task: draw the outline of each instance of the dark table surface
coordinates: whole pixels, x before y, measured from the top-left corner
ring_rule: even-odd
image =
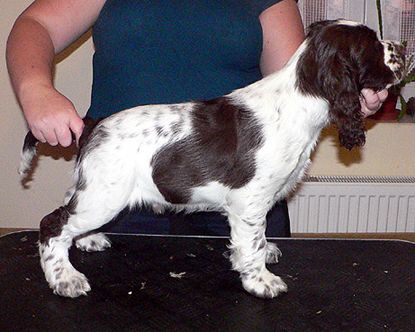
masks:
[[[69,252],[73,265],[87,276],[92,288],[88,295],[73,299],[58,297],[48,287],[40,267],[37,246],[38,232],[24,231],[0,237],[0,331],[293,331],[415,331],[415,244],[410,242],[374,240],[323,240],[275,239],[283,254],[278,264],[269,266],[270,270],[283,278],[290,290],[278,298],[265,300],[253,297],[243,290],[237,272],[231,271],[229,262],[224,256],[229,241],[224,238],[163,237],[109,234],[113,247],[105,252],[86,253],[73,248]]]

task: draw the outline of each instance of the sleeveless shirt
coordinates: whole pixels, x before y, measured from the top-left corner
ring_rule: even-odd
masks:
[[[107,0],[93,28],[93,38],[95,49],[93,60],[93,81],[91,103],[88,115],[93,118],[105,117],[121,110],[139,105],[173,103],[195,100],[204,100],[218,97],[258,80],[262,77],[259,66],[262,47],[262,31],[259,19],[260,12],[280,1],[272,0],[194,0],[189,1],[173,0]]]

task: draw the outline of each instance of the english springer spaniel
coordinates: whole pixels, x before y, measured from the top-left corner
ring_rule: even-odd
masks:
[[[40,224],[40,261],[49,285],[57,295],[76,297],[91,290],[86,277],[72,266],[68,258],[68,251],[74,239],[78,248],[89,251],[100,251],[110,246],[109,240],[101,233],[90,233],[112,220],[123,208],[146,205],[184,211],[217,210],[227,215],[231,229],[230,244],[232,268],[239,272],[243,287],[250,293],[263,298],[272,298],[287,290],[286,283],[266,268],[266,263],[277,263],[280,252],[275,244],[267,242],[265,235],[266,214],[275,203],[288,195],[302,178],[322,128],[331,122],[337,124],[341,144],[348,149],[365,144],[364,122],[359,99],[361,89],[368,88],[378,91],[401,81],[404,75],[404,56],[402,46],[395,42],[378,40],[375,32],[363,25],[349,21],[338,20],[318,22],[312,25],[303,43],[284,68],[246,87],[219,98],[208,101],[196,101],[178,104],[141,106],[120,112],[100,121],[93,126],[87,125],[82,137],[74,174],[74,185],[63,206],[44,217]],[[21,173],[25,173],[35,152],[36,139],[28,133],[22,156]]]

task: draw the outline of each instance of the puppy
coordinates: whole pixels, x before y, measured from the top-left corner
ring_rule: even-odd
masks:
[[[322,128],[331,122],[337,124],[341,144],[348,149],[365,144],[364,122],[359,99],[362,88],[381,90],[401,81],[404,75],[404,55],[400,44],[389,41],[380,41],[373,30],[354,22],[339,20],[318,22],[312,25],[303,43],[283,69],[261,80],[227,95],[210,101],[195,101],[181,104],[141,106],[115,114],[88,128],[83,135],[74,173],[74,185],[64,205],[43,218],[40,224],[40,260],[47,281],[56,294],[74,298],[91,290],[87,278],[73,267],[68,258],[68,250],[75,238],[78,247],[87,250],[102,250],[111,245],[105,235],[90,233],[113,219],[124,208],[145,205],[154,205],[168,209],[189,211],[216,210],[226,215],[231,228],[230,259],[233,269],[239,272],[243,287],[250,293],[263,298],[272,298],[287,290],[286,283],[266,268],[266,263],[276,263],[280,253],[275,244],[268,243],[265,237],[266,214],[275,203],[288,195],[302,178]],[[23,151],[21,173],[27,172],[37,141],[29,132]]]

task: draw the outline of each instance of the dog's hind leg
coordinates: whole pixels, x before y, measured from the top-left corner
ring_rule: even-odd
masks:
[[[90,290],[89,284],[85,276],[74,268],[69,261],[68,254],[68,250],[71,246],[74,235],[66,228],[71,217],[71,214],[66,205],[57,209],[43,218],[40,224],[40,229],[39,250],[41,266],[45,274],[46,279],[55,293],[63,296],[74,297],[81,295],[86,295],[86,292]]]
[[[274,275],[265,266],[266,262],[271,261],[275,262],[279,251],[277,247],[267,243],[265,236],[266,220],[266,212],[262,213],[255,212],[239,214],[234,212],[231,207],[227,212],[231,229],[231,242],[230,246],[231,251],[230,260],[234,270],[239,271],[244,289],[256,296],[264,298],[272,298],[283,292],[287,292],[287,287],[280,277]]]
[[[75,243],[77,248],[83,251],[91,252],[102,251],[106,249],[111,247],[111,242],[105,234],[101,233],[96,233],[92,232],[80,236],[75,238]],[[74,173],[74,185],[69,188],[65,194],[64,199],[64,205],[68,204],[76,191],[77,185],[79,182],[79,174],[77,168]]]
[[[40,244],[39,248],[41,264],[50,287],[59,295],[69,297],[76,297],[80,295],[85,295],[90,289],[87,278],[73,267],[68,258],[68,251],[72,244],[73,239],[100,227],[111,220],[126,206],[129,192],[126,186],[123,186],[124,191],[110,190],[104,184],[98,188],[91,185],[75,192],[68,204],[54,211],[42,219],[40,226]],[[98,191],[101,195],[95,195]]]
[[[111,247],[111,242],[107,236],[103,233],[88,233],[90,234],[82,235],[79,237],[75,238],[75,244],[78,249],[89,252],[103,251],[106,249]]]

